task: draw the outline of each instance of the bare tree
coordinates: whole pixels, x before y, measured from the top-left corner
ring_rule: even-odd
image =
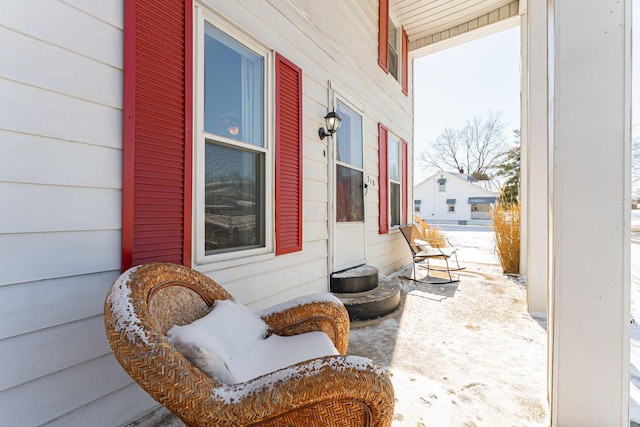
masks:
[[[479,179],[489,179],[489,171],[497,165],[504,154],[508,149],[504,134],[505,124],[501,113],[489,112],[486,116],[474,117],[471,121],[467,121],[463,128],[455,130],[447,126],[432,144],[419,154],[419,164],[425,170],[450,170],[463,171]]]

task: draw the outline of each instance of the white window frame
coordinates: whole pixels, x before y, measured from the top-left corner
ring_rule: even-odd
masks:
[[[255,256],[261,256],[274,257],[274,166],[274,116],[275,112],[274,89],[274,56],[273,51],[248,34],[226,20],[204,5],[195,5],[194,58],[194,166],[193,239],[193,250],[196,265],[223,261],[222,267],[243,264],[256,261]],[[264,234],[265,243],[263,247],[247,249],[241,249],[209,255],[205,255],[205,215],[204,211],[205,147],[207,139],[217,141],[229,146],[264,154],[264,189],[265,211]],[[264,59],[264,146],[260,147],[204,131],[204,91],[200,89],[204,87],[204,42],[205,20]]]
[[[398,19],[393,15],[391,9],[389,12],[388,23],[389,29],[392,25],[396,30],[396,40],[393,44],[389,37],[389,30],[386,38],[389,51],[388,53],[387,68],[389,73],[398,83],[402,84],[402,75],[403,77],[402,69],[403,65],[402,60],[403,56],[402,47],[402,26],[398,23]],[[394,46],[394,51],[397,55],[397,76],[394,76],[390,67],[391,63],[391,46]]]

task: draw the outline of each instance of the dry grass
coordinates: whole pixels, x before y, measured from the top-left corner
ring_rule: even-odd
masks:
[[[430,245],[437,248],[446,246],[445,236],[439,228],[437,227],[430,226],[426,223],[418,216],[414,214],[414,219],[419,230],[424,240],[428,241]]]
[[[446,246],[445,236],[439,228],[435,227],[428,227],[430,228],[423,229],[422,232],[424,240],[428,241],[431,246],[437,248]]]
[[[493,225],[495,233],[496,244],[498,255],[502,265],[503,269],[506,274],[519,274],[520,252],[520,208],[518,204],[508,204],[498,203],[493,213]]]

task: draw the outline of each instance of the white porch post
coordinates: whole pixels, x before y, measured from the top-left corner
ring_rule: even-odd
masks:
[[[531,1],[523,4],[526,9],[521,16],[521,114],[520,141],[521,145],[520,168],[520,193],[522,225],[520,244],[521,249],[520,273],[527,276],[527,299],[529,311],[533,316],[546,317],[548,304],[549,280],[548,260],[549,256],[548,209],[549,191],[548,187],[547,110],[547,5],[543,2]]]
[[[533,316],[546,317],[548,305],[549,280],[548,269],[548,248],[549,244],[548,229],[548,150],[547,131],[548,127],[547,94],[547,18],[546,3],[538,1],[529,1],[526,5],[527,11],[522,15],[521,24],[522,85],[521,166],[521,207],[522,225],[521,252],[523,273],[527,279],[528,310]]]
[[[630,40],[631,0],[549,0],[549,79],[550,223],[551,236],[550,257],[551,299],[550,304],[551,420],[553,426],[629,426],[629,293],[630,255],[629,236],[630,200]]]

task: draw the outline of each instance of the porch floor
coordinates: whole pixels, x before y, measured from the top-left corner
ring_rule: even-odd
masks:
[[[503,275],[493,248],[493,232],[469,227],[464,231],[444,231],[459,249],[459,258],[466,269],[460,272],[460,282],[445,284],[426,284],[404,279],[412,273],[410,266],[394,275],[401,285],[405,305],[399,315],[374,325],[351,329],[349,353],[368,357],[390,370],[396,396],[394,426],[548,426],[548,412],[546,381],[547,341],[545,320],[532,318],[527,311],[525,286],[520,280]],[[418,268],[418,278],[425,274],[426,270]]]

